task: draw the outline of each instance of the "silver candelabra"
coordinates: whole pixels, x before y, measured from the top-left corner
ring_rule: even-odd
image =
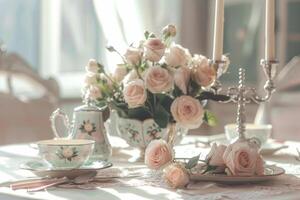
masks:
[[[240,140],[246,140],[245,133],[245,129],[246,131],[245,125],[246,117],[245,108],[246,104],[252,102],[259,103],[268,101],[271,97],[273,92],[275,91],[274,78],[276,74],[276,66],[278,65],[278,61],[274,60],[261,60],[261,65],[265,74],[266,78],[266,82],[264,86],[265,96],[260,96],[255,88],[246,87],[245,80],[245,69],[241,68],[239,70],[239,81],[238,86],[228,88],[227,93],[229,100],[222,103],[226,103],[233,102],[237,104],[237,113],[236,122],[238,135]],[[226,65],[225,61],[217,61],[213,60],[209,62],[216,69],[217,75],[216,79],[211,89],[215,94],[219,94],[223,88],[219,79],[222,74],[226,71]]]

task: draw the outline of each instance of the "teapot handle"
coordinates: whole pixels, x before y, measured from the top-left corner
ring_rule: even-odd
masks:
[[[68,116],[62,111],[59,108],[57,109],[51,114],[50,119],[51,123],[51,127],[55,136],[55,137],[60,138],[62,137],[58,134],[58,132],[56,128],[56,123],[55,121],[57,117],[61,117],[63,119],[64,125],[65,125],[67,129],[68,135],[67,137],[70,137],[69,133],[70,129],[70,125]]]

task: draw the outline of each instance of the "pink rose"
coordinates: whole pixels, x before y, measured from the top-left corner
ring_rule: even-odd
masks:
[[[171,111],[172,115],[177,123],[182,126],[186,128],[192,129],[197,128],[202,124],[202,120],[204,112],[203,108],[199,101],[196,99],[190,96],[185,96],[185,95],[176,98],[171,105]]]
[[[125,102],[127,103],[130,108],[135,108],[143,105],[145,102],[147,98],[147,94],[145,88],[143,80],[139,79],[137,79],[130,82],[124,87],[123,92]]]
[[[131,65],[138,65],[140,62],[142,57],[142,53],[140,49],[135,48],[131,47],[129,47],[124,55],[125,58],[127,62]]]
[[[100,88],[96,86],[92,85],[87,89],[87,98],[91,99],[92,100],[97,100],[98,98],[102,98],[102,94]]]
[[[113,77],[112,77],[114,81],[118,82],[118,83],[122,81],[127,74],[127,70],[125,66],[121,64],[119,64],[115,69],[113,75]]]
[[[187,67],[183,67],[176,69],[176,70],[174,74],[174,81],[176,86],[185,94],[187,94],[187,89],[190,78],[190,69]]]
[[[206,157],[206,161],[208,161],[208,164],[214,166],[224,166],[225,164],[223,159],[223,155],[227,147],[224,145],[218,145],[215,143],[214,143],[211,148],[210,152],[209,153]]]
[[[160,39],[156,38],[148,38],[150,39],[146,40],[144,44],[145,50],[144,49],[145,54],[145,58],[150,61],[154,62],[158,62],[161,59],[164,54],[165,50],[165,46]]]
[[[162,167],[173,160],[173,151],[171,147],[165,140],[161,139],[157,140],[152,140],[148,145],[145,151],[145,164],[151,169],[158,169]]]
[[[165,69],[159,66],[155,66],[153,67],[149,67],[147,71],[146,70],[145,78],[146,88],[153,93],[158,93],[167,92],[171,90],[173,86],[174,81],[173,78],[167,69]]]
[[[189,54],[188,50],[184,48],[180,45],[176,44],[177,45],[173,45],[166,51],[165,56],[165,60],[168,65],[174,67],[186,66],[188,63]]]
[[[177,163],[172,163],[174,164],[171,164],[164,169],[164,178],[169,185],[174,188],[182,188],[186,186],[189,182],[189,176],[185,168],[181,164]]]
[[[211,85],[214,81],[216,78],[216,72],[214,68],[210,65],[209,64],[208,60],[205,56],[199,55],[195,55],[192,60],[192,77],[200,86],[207,87]]]
[[[241,141],[239,140],[234,143],[228,146],[225,152],[224,151],[223,157],[224,161],[230,172],[229,173],[235,176],[252,176],[256,174],[260,174],[259,175],[263,174],[263,161],[259,153],[258,154],[258,149],[257,147],[250,144],[249,141]]]

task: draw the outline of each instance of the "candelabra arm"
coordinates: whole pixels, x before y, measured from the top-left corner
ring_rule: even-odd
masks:
[[[264,90],[266,93],[266,95],[264,96],[259,96],[257,92],[254,88],[250,88],[251,93],[250,98],[253,101],[258,104],[259,103],[269,101],[272,95],[272,94],[275,90],[274,78],[276,74],[276,66],[278,65],[278,61],[274,60],[274,61],[265,60],[261,60],[261,65],[265,74],[267,80],[264,86]]]
[[[219,79],[223,73],[224,74],[226,71],[228,66],[225,60],[209,60],[209,63],[211,67],[213,67],[216,73],[216,78],[212,86],[211,85],[211,89],[215,94],[219,94],[222,89],[222,85]]]

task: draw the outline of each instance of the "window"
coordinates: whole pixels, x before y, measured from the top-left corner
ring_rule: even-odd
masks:
[[[59,81],[62,93],[62,96],[79,96],[84,68],[89,58],[104,60],[102,56],[103,34],[95,13],[92,0],[64,0],[53,0],[49,1],[42,1],[41,4],[42,9],[41,38],[41,71],[43,75],[54,76]]]
[[[39,30],[40,18],[41,14],[39,9],[41,1],[37,0],[0,0],[0,17],[1,21],[0,28],[0,43],[4,42],[9,52],[15,52],[21,55],[27,60],[34,69],[37,69],[39,65]]]
[[[162,27],[168,23],[173,23],[177,25],[179,32],[176,41],[181,43],[194,53],[210,55],[212,48],[212,27],[214,7],[214,1],[206,0],[191,0],[187,1],[181,0],[102,0],[25,0],[0,0],[0,15],[2,23],[0,25],[0,40],[6,44],[9,52],[16,52],[28,61],[30,65],[44,76],[54,76],[60,83],[61,93],[63,97],[69,96],[78,97],[80,93],[81,83],[85,66],[89,58],[96,58],[111,68],[117,62],[115,57],[111,56],[105,49],[106,44],[112,40],[114,45],[125,46],[140,38],[143,34],[143,30],[147,29],[158,33]],[[259,61],[263,57],[264,35],[264,4],[259,0],[225,0],[224,53],[230,53],[231,66],[228,73],[221,78],[226,85],[234,84],[237,79],[237,71],[239,67],[247,67],[247,83],[254,85],[260,80],[262,72],[259,66]],[[300,53],[299,32],[297,24],[299,1],[295,0],[277,1],[278,43],[278,57],[284,66],[291,58]]]

